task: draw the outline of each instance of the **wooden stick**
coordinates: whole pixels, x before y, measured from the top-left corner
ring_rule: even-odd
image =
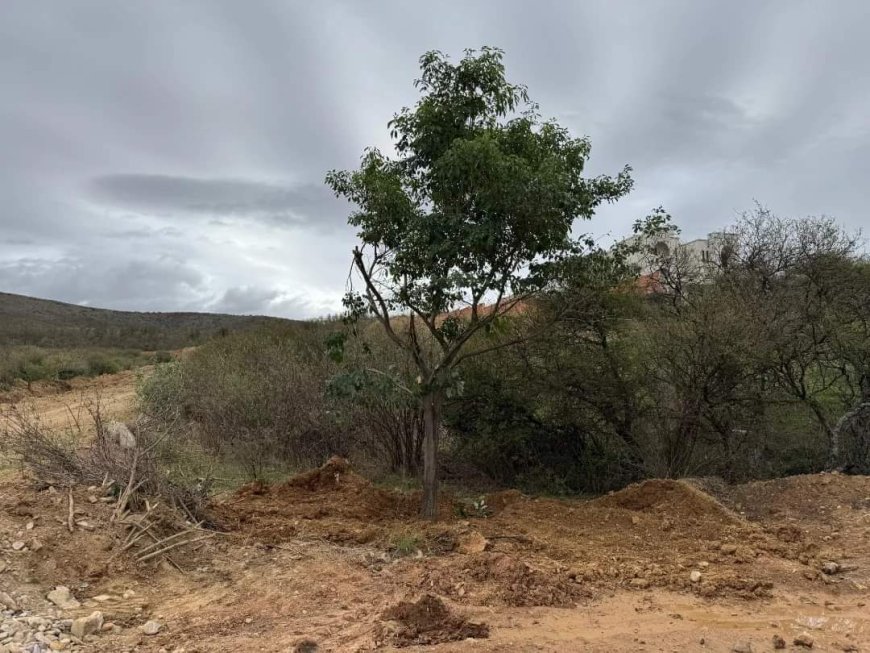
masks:
[[[208,534],[194,539],[192,540],[176,542],[175,543],[153,552],[138,558],[138,562],[142,562],[180,546],[192,544],[203,540],[212,538],[214,534]]]
[[[186,573],[171,557],[167,555],[166,560],[181,573],[184,574]],[[158,541],[159,539],[154,533],[149,530],[147,533],[153,540]]]
[[[191,531],[184,530],[175,534],[162,539],[153,544],[149,545],[138,552],[138,555],[141,555],[147,552],[168,542],[176,539],[179,537],[189,533]]]
[[[68,515],[67,526],[70,533],[74,532],[74,501],[72,488],[71,484],[68,488]]]

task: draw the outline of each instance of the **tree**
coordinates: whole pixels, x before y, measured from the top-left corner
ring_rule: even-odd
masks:
[[[591,217],[599,203],[616,200],[630,190],[632,182],[627,167],[615,177],[583,178],[582,173],[591,148],[587,138],[575,138],[553,120],[542,120],[525,87],[506,81],[502,50],[486,47],[479,51],[467,50],[457,65],[441,52],[429,52],[420,57],[421,76],[415,83],[422,96],[414,108],[403,108],[389,123],[397,157],[391,158],[374,148],[365,151],[358,171],[330,171],[326,180],[336,194],[358,205],[348,222],[358,228],[360,243],[353,251],[353,267],[364,288],[349,291],[344,303],[353,314],[367,313],[376,317],[395,344],[409,353],[419,372],[418,383],[424,418],[422,515],[432,519],[437,513],[437,456],[441,406],[454,378],[454,370],[463,360],[512,343],[508,338],[494,344],[476,336],[492,330],[504,315],[545,288],[557,272],[555,262],[580,250],[580,243],[571,236],[574,221]],[[396,319],[396,312],[405,312],[408,318]]]

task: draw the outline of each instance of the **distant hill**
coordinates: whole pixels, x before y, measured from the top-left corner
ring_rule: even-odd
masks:
[[[120,311],[94,308],[0,292],[0,346],[33,345],[44,347],[108,347],[147,350],[174,349],[197,344],[222,333],[253,328],[258,326],[288,324],[293,321],[270,317],[199,313],[169,313]]]

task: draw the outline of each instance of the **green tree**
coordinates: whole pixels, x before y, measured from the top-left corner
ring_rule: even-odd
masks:
[[[525,87],[506,81],[502,50],[486,47],[478,51],[468,50],[456,65],[440,52],[428,52],[420,58],[421,76],[415,83],[422,95],[414,108],[403,108],[389,123],[397,157],[391,158],[373,148],[366,151],[358,171],[330,171],[326,180],[338,197],[344,197],[359,207],[349,218],[362,242],[353,250],[353,266],[364,287],[349,292],[344,301],[351,312],[374,314],[395,344],[410,354],[419,372],[418,383],[424,418],[422,515],[431,518],[437,513],[437,454],[442,402],[455,377],[453,369],[465,359],[513,342],[502,338],[495,344],[474,336],[491,330],[514,307],[547,287],[559,268],[553,263],[580,250],[580,243],[571,236],[576,219],[589,219],[600,202],[614,201],[628,192],[632,184],[628,166],[615,177],[584,178],[582,174],[591,149],[587,138],[575,138],[554,120],[542,120]],[[396,319],[397,312],[407,313],[408,318]]]

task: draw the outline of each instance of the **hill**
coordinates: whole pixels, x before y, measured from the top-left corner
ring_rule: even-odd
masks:
[[[170,313],[120,311],[88,307],[0,292],[0,346],[33,345],[43,347],[92,347],[131,348],[143,350],[174,349],[197,344],[222,333],[272,324],[289,324],[290,320],[260,316],[244,316],[187,312]]]

